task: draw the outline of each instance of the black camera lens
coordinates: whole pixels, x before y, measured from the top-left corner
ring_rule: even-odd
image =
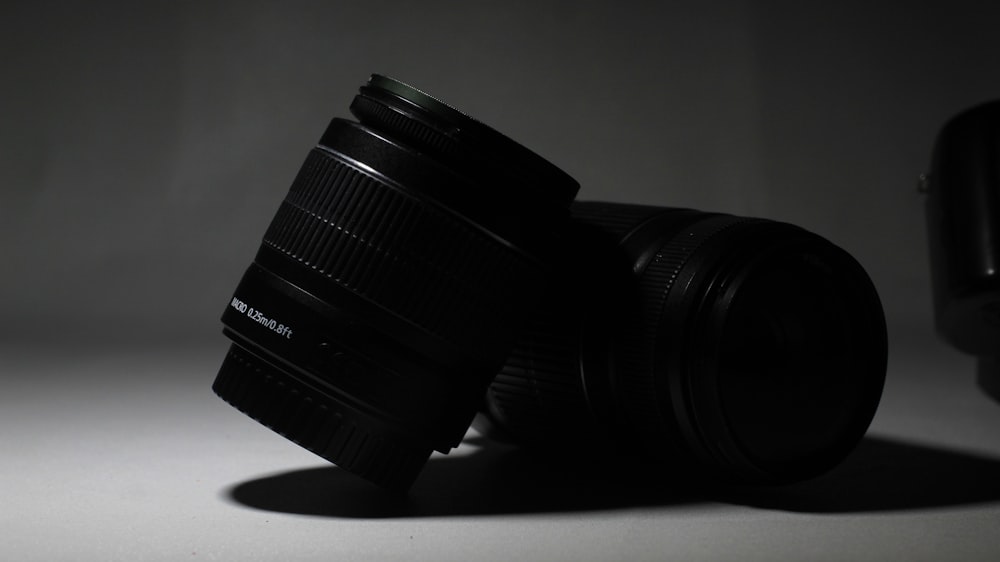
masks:
[[[979,357],[978,381],[982,389],[1000,401],[1000,101],[995,100],[966,110],[953,117],[943,126],[936,139],[929,177],[925,177],[927,192],[926,206],[935,324],[940,335],[959,350]]]
[[[488,434],[549,449],[558,446],[596,455],[614,449],[662,461],[674,467],[744,483],[786,483],[823,473],[845,457],[861,439],[875,413],[885,378],[887,347],[885,320],[877,293],[863,268],[846,252],[816,234],[786,223],[690,210],[577,201],[563,270],[487,392],[484,414],[477,425]]]
[[[345,469],[386,488],[407,489],[434,449],[445,453],[460,443],[486,388],[511,347],[518,324],[535,303],[548,276],[546,262],[555,233],[564,225],[578,184],[559,169],[499,133],[410,86],[376,74],[361,89],[350,108],[359,122],[334,118],[316,147],[310,152],[264,236],[263,242],[223,314],[224,332],[233,342],[212,387],[219,396],[261,423]]]

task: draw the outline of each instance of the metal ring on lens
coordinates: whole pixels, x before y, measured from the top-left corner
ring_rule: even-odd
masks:
[[[499,185],[507,190],[520,191],[528,186],[543,186],[540,190],[532,190],[532,199],[556,207],[563,207],[573,200],[579,185],[567,174],[546,160],[504,135],[427,94],[415,88],[391,78],[375,74],[355,99],[351,109],[362,123],[381,127],[407,141],[413,142],[433,155],[450,158],[450,164],[466,169],[478,168],[480,180],[493,181],[496,177],[509,178],[514,181],[501,181]]]

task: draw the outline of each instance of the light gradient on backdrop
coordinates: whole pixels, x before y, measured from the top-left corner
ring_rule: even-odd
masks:
[[[1000,42],[994,28],[1000,5],[986,2],[899,3],[853,1],[830,3],[728,1],[708,3],[534,2],[474,3],[330,2],[26,3],[0,6],[0,69],[4,82],[0,132],[0,311],[4,341],[220,341],[218,317],[302,160],[332,116],[347,116],[351,97],[370,72],[387,73],[440,97],[523,143],[577,177],[583,198],[690,207],[787,220],[820,233],[852,252],[870,272],[886,304],[891,333],[931,330],[924,215],[914,178],[927,166],[934,134],[950,114],[1000,95],[1000,76],[995,71]]]

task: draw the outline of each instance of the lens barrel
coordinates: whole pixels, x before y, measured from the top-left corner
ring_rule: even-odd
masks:
[[[690,210],[579,201],[572,206],[574,221],[562,270],[487,393],[486,405],[477,427],[513,441],[550,449],[557,445],[594,455],[625,451],[678,468],[743,483],[785,483],[821,474],[843,459],[863,436],[876,410],[885,378],[887,347],[885,320],[877,293],[863,268],[846,252],[817,235],[786,223]]]
[[[508,353],[520,322],[535,304],[547,279],[552,240],[568,219],[567,208],[579,186],[564,172],[506,137],[420,91],[389,78],[373,75],[350,107],[358,122],[335,118],[307,158],[265,234],[262,245],[222,316],[224,332],[233,342],[212,388],[219,396],[254,419],[322,457],[385,488],[406,490],[434,450],[445,453],[460,443],[487,386]]]
[[[989,357],[1000,356],[1000,101],[994,101],[967,110],[949,120],[937,135],[932,162],[926,206],[936,328],[948,342],[964,352]]]
[[[968,109],[951,118],[942,128],[935,141],[930,173],[927,178],[926,217],[927,221],[935,323],[938,333],[958,350],[978,356],[978,381],[981,388],[996,400],[1000,400],[1000,101],[995,100]]]

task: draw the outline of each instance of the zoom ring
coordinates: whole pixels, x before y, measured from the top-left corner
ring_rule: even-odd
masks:
[[[639,316],[632,329],[624,331],[615,344],[618,353],[619,397],[629,413],[633,426],[651,443],[676,442],[675,420],[671,401],[663,399],[669,394],[666,377],[676,376],[667,365],[658,365],[655,356],[657,348],[677,344],[672,341],[662,341],[658,335],[664,323],[682,321],[671,316],[672,311],[666,309],[673,290],[684,291],[675,287],[677,279],[691,258],[708,240],[722,231],[747,220],[723,215],[705,219],[683,229],[661,245],[654,258],[638,276]]]
[[[377,305],[409,321],[428,332],[478,356],[501,356],[507,344],[502,335],[510,332],[521,311],[510,303],[522,302],[531,285],[540,283],[540,274],[528,258],[469,225],[375,177],[362,172],[321,149],[313,149],[265,235],[264,243]]]
[[[407,489],[419,473],[431,452],[431,447],[419,448],[391,436],[361,429],[370,426],[350,418],[351,410],[346,410],[328,396],[273,367],[233,344],[213,385],[216,394],[245,414],[303,447],[349,471],[387,488],[402,490]]]

